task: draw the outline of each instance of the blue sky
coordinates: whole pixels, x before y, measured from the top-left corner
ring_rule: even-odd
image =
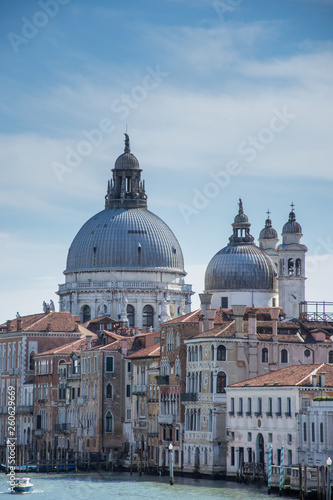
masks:
[[[129,131],[132,151],[139,160],[146,183],[149,209],[158,215],[172,228],[183,249],[187,279],[199,294],[203,289],[204,271],[212,256],[227,244],[239,197],[252,224],[251,231],[257,240],[269,208],[273,225],[280,234],[293,200],[297,219],[303,227],[303,241],[308,247],[307,300],[333,300],[332,161],[333,97],[333,0],[146,0],[126,1],[48,0],[43,1],[3,0],[0,6],[1,108],[0,123],[1,190],[0,263],[0,322],[14,317],[17,311],[22,315],[41,311],[43,300],[58,300],[54,292],[64,280],[63,272],[70,243],[84,222],[104,207],[104,197],[115,159],[123,150],[123,132]],[[195,295],[192,306],[199,305]]]

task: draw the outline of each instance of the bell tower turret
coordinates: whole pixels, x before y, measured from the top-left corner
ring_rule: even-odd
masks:
[[[301,226],[296,220],[294,205],[292,202],[288,222],[283,226],[282,235],[282,243],[277,247],[278,255],[278,272],[279,294],[279,303],[284,309],[288,318],[299,318],[299,303],[305,300],[305,255],[308,250],[306,246],[300,243],[303,235]]]

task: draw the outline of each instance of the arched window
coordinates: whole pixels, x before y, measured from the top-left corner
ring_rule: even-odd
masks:
[[[217,376],[217,393],[223,393],[225,392],[226,382],[226,374],[223,372],[219,372]]]
[[[112,386],[109,382],[106,387],[106,398],[112,398]]]
[[[105,420],[106,428],[105,426],[106,432],[112,432],[113,422],[112,415],[110,411],[108,411],[106,415],[106,422]]]
[[[217,349],[217,361],[226,361],[226,349],[224,345],[219,345]]]
[[[288,351],[286,349],[282,349],[281,352],[281,363],[288,363]]]
[[[211,359],[213,362],[214,358],[214,347],[212,344],[211,349]]]
[[[267,348],[263,348],[262,351],[261,356],[261,360],[263,363],[267,363],[268,361],[268,350]]]
[[[154,326],[154,311],[152,307],[153,306],[147,305],[143,307],[143,327],[145,327],[149,328]]]
[[[84,323],[90,320],[91,318],[91,308],[87,305],[85,305],[82,310],[82,322]]]
[[[199,349],[199,361],[202,361],[202,347],[200,344]]]
[[[289,258],[288,261],[288,274],[289,276],[294,275],[294,260],[293,258]]]
[[[279,272],[280,276],[283,276],[284,274],[284,260],[282,259],[280,259],[279,264],[280,268],[279,266]]]
[[[127,316],[129,324],[130,327],[134,328],[135,322],[135,313],[134,308],[132,305],[128,304],[127,307]]]
[[[301,276],[301,260],[302,259],[298,258],[296,260],[296,267],[295,265],[296,269],[296,276]]]
[[[333,363],[333,350],[331,350],[330,352],[329,350],[328,357],[328,363]]]

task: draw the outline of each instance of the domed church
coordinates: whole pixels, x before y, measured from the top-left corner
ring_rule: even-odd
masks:
[[[253,237],[250,233],[250,222],[243,210],[242,200],[239,200],[239,210],[234,219],[232,235],[229,239],[229,244],[223,248],[212,258],[207,267],[205,275],[205,293],[212,294],[212,308],[222,307],[227,308],[236,305],[251,305],[259,307],[271,307],[280,306],[285,310],[287,318],[297,318],[299,314],[299,302],[305,301],[305,255],[307,247],[301,244],[302,230],[300,225],[296,220],[293,203],[288,222],[282,228],[282,244],[278,245],[278,236],[276,231],[273,227],[268,213],[265,225],[259,236],[259,247],[255,245]]]
[[[105,209],[95,215],[85,223],[74,238],[68,253],[64,284],[59,285],[60,310],[77,314],[83,322],[106,314],[131,326],[141,328],[158,329],[160,323],[186,313],[190,311],[192,289],[191,285],[185,284],[185,273],[182,250],[173,232],[160,218],[147,209],[147,197],[138,160],[130,151],[129,136],[125,134],[125,152],[119,156],[112,171],[114,177],[109,180],[105,200]]]

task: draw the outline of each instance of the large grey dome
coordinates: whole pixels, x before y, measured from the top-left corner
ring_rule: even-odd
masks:
[[[118,268],[127,269],[150,268],[181,272],[185,275],[182,251],[176,238],[168,226],[157,216],[145,208],[110,208],[100,212],[87,221],[79,231],[73,241],[68,253],[67,264],[65,273],[76,271],[93,270],[106,270]]]
[[[205,275],[205,289],[210,291],[217,290],[274,290],[275,273],[273,263],[267,255],[254,244],[247,244],[243,245],[229,245],[221,250],[212,258],[207,267]]]
[[[245,213],[244,215],[242,200],[239,200],[239,211],[234,220],[233,227],[233,233],[229,240],[229,245],[223,248],[212,258],[207,267],[205,277],[205,291],[230,290],[268,290],[273,291],[275,288],[275,276],[274,265],[271,259],[259,248],[253,243],[254,239],[249,231],[251,225]]]

